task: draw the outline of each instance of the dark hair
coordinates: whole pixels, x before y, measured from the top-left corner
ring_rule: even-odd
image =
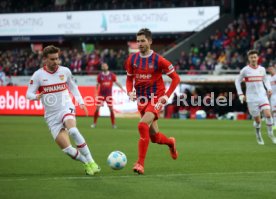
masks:
[[[254,55],[252,54],[257,54],[258,56],[258,51],[253,49],[251,51],[250,49],[247,53],[247,56]]]
[[[50,46],[46,46],[43,50],[43,57],[45,57],[45,59],[48,55],[49,54],[53,54],[61,52],[60,51],[60,49],[59,48],[52,45],[48,45]]]
[[[152,39],[152,35],[151,31],[147,28],[143,28],[141,29],[140,29],[136,35],[136,36],[145,35],[146,38],[148,39]]]

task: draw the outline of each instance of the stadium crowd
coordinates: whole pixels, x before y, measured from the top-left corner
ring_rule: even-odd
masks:
[[[239,15],[224,31],[218,30],[205,41],[198,46],[191,45],[189,52],[182,51],[178,60],[174,60],[174,64],[177,70],[191,75],[196,74],[200,71],[202,72],[219,74],[222,70],[239,71],[246,63],[246,53],[248,49],[255,48],[260,51],[260,56],[259,63],[266,67],[273,64],[276,60],[275,38],[276,32],[276,10],[273,6],[263,5],[255,7],[251,5],[246,13]],[[62,48],[61,59],[63,65],[70,67],[74,74],[92,74],[99,69],[100,62],[104,61],[110,65],[110,70],[123,71],[123,62],[127,55],[127,49],[97,49],[90,53],[86,53],[81,50],[74,49]],[[40,65],[42,58],[41,53],[34,53],[29,49],[22,49],[17,49],[5,51],[0,49],[0,68],[8,75],[31,75]],[[262,43],[257,41],[267,35],[271,35]]]
[[[188,71],[188,74],[196,74],[194,70],[209,71],[216,71],[218,74],[221,69],[228,70],[236,70],[238,71],[247,64],[246,55],[247,50],[254,48],[260,52],[260,56],[259,63],[266,67],[273,64],[276,60],[276,47],[275,43],[276,25],[276,11],[275,7],[268,5],[255,6],[251,5],[248,9],[248,12],[241,14],[231,23],[228,26],[224,31],[217,30],[209,39],[199,45],[200,46],[191,45],[189,52],[182,51],[176,65],[177,65],[178,69]],[[261,43],[256,41],[265,36],[270,34],[271,35],[265,42]]]
[[[61,64],[70,68],[74,74],[93,74],[97,73],[100,69],[101,62],[105,62],[109,64],[111,70],[123,70],[123,65],[125,60],[128,55],[126,51],[122,50],[107,49],[101,50],[95,50],[91,53],[86,53],[82,51],[75,49],[71,49],[63,48],[61,52]],[[41,52],[34,53],[29,49],[13,49],[15,50],[0,51],[0,70],[4,71],[7,76],[12,75],[12,76],[27,75],[32,75],[37,69],[43,65]]]

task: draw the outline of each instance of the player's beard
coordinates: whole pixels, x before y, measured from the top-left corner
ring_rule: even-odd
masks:
[[[145,52],[145,47],[141,46],[142,47],[139,47],[140,52],[143,53]]]
[[[139,47],[140,53],[145,55],[148,51],[149,48],[146,46],[141,46]]]
[[[57,64],[53,64],[51,65],[47,65],[48,70],[51,71],[55,71],[55,69],[56,69],[58,65]]]

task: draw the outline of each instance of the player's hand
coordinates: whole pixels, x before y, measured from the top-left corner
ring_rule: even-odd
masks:
[[[156,104],[154,108],[159,111],[167,104],[168,100],[168,96],[165,95],[159,98],[157,103]]]
[[[242,94],[243,95],[239,95],[239,99],[242,105],[246,100],[246,96]]]
[[[127,95],[128,95],[130,100],[133,101],[137,100],[136,91],[135,90],[133,91],[128,93]]]
[[[81,104],[79,105],[82,110],[84,110],[84,111],[87,117],[88,115],[88,111],[87,107],[83,104]]]
[[[36,99],[39,100],[40,100],[42,96],[45,92],[46,91],[42,91],[42,92],[36,95]]]
[[[272,94],[272,90],[268,90],[267,92],[268,98],[270,98]]]

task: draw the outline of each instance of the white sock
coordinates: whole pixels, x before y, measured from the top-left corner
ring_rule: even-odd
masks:
[[[69,135],[72,137],[76,144],[78,149],[81,153],[83,155],[84,155],[87,160],[87,162],[94,162],[94,161],[91,154],[89,149],[86,143],[85,144],[85,140],[84,137],[80,134],[79,130],[75,127],[69,129]]]
[[[267,131],[269,136],[270,137],[274,137],[273,132],[272,125],[273,127],[273,120],[271,116],[270,118],[266,118]]]
[[[258,122],[254,121],[253,125],[256,129],[256,131],[259,135],[261,127],[261,123],[256,123]]]
[[[89,163],[91,162],[95,162],[94,159],[93,159],[90,151],[89,148],[85,142],[84,144],[80,145],[77,146],[78,150],[84,155]]]
[[[73,159],[78,160],[84,163],[87,163],[87,161],[85,157],[75,148],[70,145],[71,146],[69,146],[66,148],[62,149],[62,151],[68,155]]]
[[[275,127],[276,125],[276,112],[274,112],[273,115],[273,120],[274,122],[273,121]]]
[[[80,134],[79,130],[75,127],[73,127],[69,129],[69,134],[75,142],[77,146],[78,145],[81,145],[86,142],[85,141],[84,137]]]

